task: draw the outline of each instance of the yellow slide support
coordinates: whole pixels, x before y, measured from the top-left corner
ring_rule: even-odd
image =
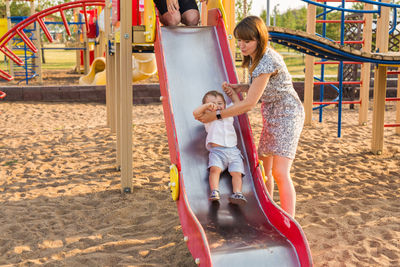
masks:
[[[146,79],[157,73],[157,69],[155,57],[154,53],[132,53],[132,82],[134,82]],[[80,85],[106,85],[106,62],[104,57],[97,57],[93,62],[87,75],[80,77],[79,82]]]

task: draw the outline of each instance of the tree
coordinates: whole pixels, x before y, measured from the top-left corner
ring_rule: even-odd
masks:
[[[235,2],[235,12],[236,22],[240,22],[244,17],[248,15],[250,9],[251,9],[253,2],[253,0],[238,0],[236,1]]]

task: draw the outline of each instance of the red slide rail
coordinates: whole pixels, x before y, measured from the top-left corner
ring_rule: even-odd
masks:
[[[4,98],[5,98],[6,94],[5,92],[1,91],[0,92],[0,100]]]
[[[38,50],[32,42],[25,33],[23,29],[36,22],[37,22],[50,42],[54,41],[43,20],[47,16],[59,12],[60,14],[68,35],[72,35],[71,34],[64,12],[64,10],[76,8],[82,8],[83,10],[84,18],[87,31],[88,30],[87,7],[92,6],[105,6],[105,0],[77,0],[79,1],[70,2],[51,7],[37,13],[20,22],[8,31],[5,35],[0,38],[0,51],[11,60],[20,66],[24,64],[24,61],[15,54],[7,47],[7,43],[16,35],[17,35],[22,39],[32,52],[36,53]],[[13,77],[8,73],[0,69],[0,77],[9,81],[13,80]]]

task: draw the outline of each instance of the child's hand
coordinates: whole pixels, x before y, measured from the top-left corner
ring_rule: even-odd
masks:
[[[207,105],[207,110],[210,111],[216,111],[218,107],[217,106],[216,104],[210,102],[210,103],[205,104]]]
[[[222,85],[223,90],[232,100],[232,97],[235,92],[231,86],[226,82],[225,81]]]

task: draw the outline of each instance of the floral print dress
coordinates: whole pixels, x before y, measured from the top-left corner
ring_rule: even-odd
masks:
[[[258,150],[258,155],[263,156],[277,155],[294,159],[298,143],[304,122],[304,109],[296,91],[294,90],[292,80],[283,59],[281,55],[271,48],[267,48],[266,52],[250,76],[250,82],[261,74],[266,73],[266,74],[273,73],[270,78],[261,98],[262,103],[261,108],[263,119],[263,129],[260,138]]]

